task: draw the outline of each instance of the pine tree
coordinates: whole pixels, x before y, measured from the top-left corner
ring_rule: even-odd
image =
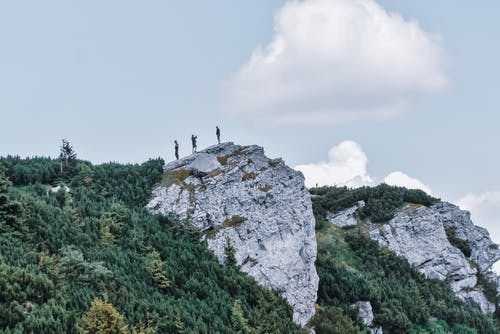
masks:
[[[73,148],[67,140],[63,139],[62,144],[60,150],[60,158],[65,161],[65,166],[69,166],[71,162],[75,161],[77,156],[77,155]]]
[[[153,323],[150,317],[143,323],[142,321],[132,329],[131,334],[156,334],[157,330],[153,324]]]
[[[72,172],[74,172],[77,155],[70,143],[66,140],[62,138],[62,144],[60,148],[60,153],[59,157],[60,163],[60,172],[63,176],[67,176],[72,175]]]
[[[237,260],[236,260],[234,247],[230,244],[229,238],[226,238],[226,245],[224,249],[225,259],[225,265],[229,267],[230,268],[237,268]]]
[[[242,307],[240,299],[236,299],[233,304],[232,311],[231,320],[233,333],[238,334],[252,334],[252,330],[248,324],[248,320],[244,317],[244,313]]]
[[[5,225],[7,225],[14,228],[18,228],[20,223],[21,207],[20,203],[10,199],[8,194],[12,184],[6,175],[1,165],[0,168],[0,229]]]
[[[78,165],[79,173],[81,176],[81,181],[84,186],[90,186],[93,184],[94,178],[94,174],[93,170],[87,165],[82,163]]]
[[[164,262],[160,259],[160,254],[155,248],[150,255],[150,259],[149,266],[153,279],[160,289],[164,290],[168,290],[171,286],[171,281],[167,277],[167,275],[163,269]]]
[[[127,208],[123,205],[119,203],[112,203],[110,212],[105,212],[102,218],[101,228],[100,230],[101,234],[101,238],[104,244],[111,246],[115,244],[116,240],[115,235],[120,235],[122,227],[127,218],[128,213]]]
[[[108,302],[106,298],[102,300],[96,297],[92,302],[90,309],[82,318],[82,334],[127,334],[129,333],[125,322],[122,315],[119,314],[112,304]]]
[[[176,333],[178,334],[182,334],[186,333],[186,330],[185,325],[181,318],[179,314],[176,314],[175,320],[174,323],[176,329]]]
[[[110,226],[108,225],[102,225],[100,230],[102,243],[109,246],[114,246],[116,242],[116,239],[114,235],[110,230]]]

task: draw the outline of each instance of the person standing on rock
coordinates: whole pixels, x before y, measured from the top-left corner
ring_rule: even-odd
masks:
[[[220,133],[221,133],[219,128],[220,127],[216,126],[216,134],[218,142],[219,145],[220,143]]]
[[[194,133],[191,137],[192,145],[192,151],[194,154],[197,150],[197,136],[194,135]]]
[[[175,147],[174,145],[175,150],[175,154],[176,160],[179,160],[179,145],[177,141],[178,140],[174,140]]]

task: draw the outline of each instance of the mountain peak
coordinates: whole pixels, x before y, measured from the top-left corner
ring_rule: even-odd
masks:
[[[228,241],[234,249],[236,259],[241,270],[254,277],[261,285],[279,291],[294,309],[294,321],[304,326],[313,315],[318,286],[318,278],[315,267],[316,254],[315,223],[310,195],[305,187],[303,175],[286,165],[282,159],[271,159],[265,156],[263,148],[255,145],[242,146],[229,142],[216,145],[178,160],[166,164],[162,184],[153,191],[153,197],[148,206],[149,211],[163,214],[174,213],[202,232],[209,249],[223,262]]]

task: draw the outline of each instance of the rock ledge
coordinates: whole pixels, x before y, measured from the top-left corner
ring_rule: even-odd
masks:
[[[265,156],[262,148],[257,146],[241,146],[230,143],[223,143],[176,161],[166,164],[162,185],[153,190],[153,196],[147,207],[151,212],[165,214],[174,213],[202,232],[209,248],[223,262],[225,255],[224,249],[228,240],[235,250],[235,256],[241,270],[254,277],[259,284],[280,292],[293,308],[295,322],[304,326],[314,314],[314,305],[317,297],[318,281],[315,265],[317,251],[316,247],[315,224],[309,191],[305,188],[303,175],[289,167],[280,159],[270,159]]]

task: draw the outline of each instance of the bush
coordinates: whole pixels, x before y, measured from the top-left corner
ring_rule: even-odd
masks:
[[[452,245],[460,250],[466,257],[470,257],[472,252],[472,250],[468,241],[466,240],[460,239],[456,234],[456,228],[454,227],[449,227],[445,229],[445,230],[447,237],[451,245]]]
[[[111,304],[106,300],[102,300],[97,298],[92,301],[91,307],[82,319],[82,334],[127,334],[129,333],[125,322],[122,315],[119,314],[112,304]]]
[[[311,323],[314,329],[317,334],[356,334],[363,333],[360,327],[356,326],[349,316],[348,317],[342,308],[336,307],[328,307],[324,308],[321,308],[316,314]]]
[[[358,210],[361,219],[368,218],[375,222],[384,222],[389,220],[393,217],[395,210],[407,203],[421,204],[427,206],[437,203],[439,200],[428,195],[424,192],[420,190],[408,189],[402,187],[390,186],[386,184],[381,184],[375,187],[363,187],[354,189],[350,189],[346,187],[328,187],[314,188],[310,189],[311,195],[317,195],[313,197],[313,208],[317,217],[325,217],[327,212],[331,212],[335,213],[353,206],[359,201],[364,200],[365,206]]]

